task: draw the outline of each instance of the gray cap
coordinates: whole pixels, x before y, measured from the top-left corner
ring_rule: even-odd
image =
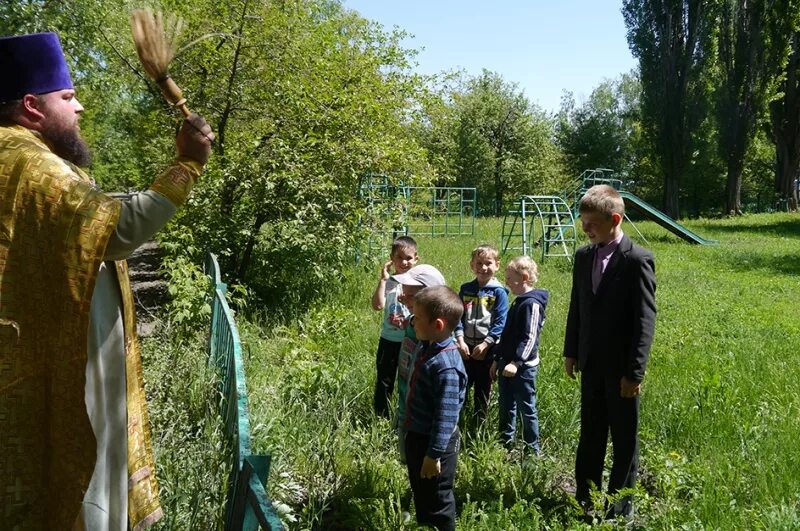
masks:
[[[423,264],[413,267],[405,273],[391,276],[394,280],[403,285],[414,286],[422,286],[426,287],[446,285],[445,279],[438,269],[433,266],[427,264]]]

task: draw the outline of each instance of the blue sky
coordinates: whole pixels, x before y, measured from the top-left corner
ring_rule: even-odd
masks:
[[[500,73],[508,81],[515,82],[530,100],[546,110],[557,112],[564,89],[572,91],[578,102],[582,102],[603,79],[617,77],[637,65],[628,48],[620,0],[426,0],[344,0],[345,7],[358,11],[362,16],[380,23],[387,28],[397,26],[415,35],[405,43],[407,47],[422,49],[416,59],[419,73],[433,73],[461,67],[474,76],[484,68]]]

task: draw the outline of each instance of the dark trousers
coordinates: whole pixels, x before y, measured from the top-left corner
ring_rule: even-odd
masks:
[[[456,428],[445,453],[440,459],[441,471],[438,477],[426,479],[421,478],[421,471],[424,458],[426,454],[430,436],[412,432],[407,433],[405,439],[407,459],[406,464],[416,510],[416,517],[418,524],[432,526],[439,530],[455,530],[456,507],[453,488],[457,465],[457,457],[460,445],[460,431]]]
[[[608,436],[610,430],[613,452],[613,458],[608,487],[609,494],[613,494],[621,489],[634,487],[637,478],[639,448],[638,433],[640,398],[621,398],[620,393],[620,377],[604,375],[602,371],[592,371],[584,370],[581,379],[581,424],[575,471],[576,477],[576,497],[580,502],[587,503],[590,499],[590,485],[593,484],[600,489]],[[614,515],[626,515],[632,513],[632,503],[630,497],[626,497],[610,510]]]
[[[472,358],[465,360],[464,364],[467,375],[466,403],[469,398],[470,391],[474,386],[474,414],[477,420],[481,421],[486,418],[493,382],[490,376],[490,368],[492,364],[492,352],[493,346],[487,350],[486,355],[483,360],[476,360]],[[475,347],[475,344],[467,343],[470,351]]]
[[[376,414],[388,418],[390,415],[390,401],[394,388],[398,365],[398,359],[401,343],[395,342],[380,338],[376,356],[376,361],[377,375],[374,396],[374,409]]]

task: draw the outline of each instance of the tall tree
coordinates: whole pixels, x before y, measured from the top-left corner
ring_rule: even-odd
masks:
[[[604,80],[592,92],[588,100],[577,107],[571,93],[566,93],[562,99],[562,103],[557,130],[557,140],[564,153],[569,170],[575,175],[579,175],[584,169],[601,167],[613,169],[628,178],[635,163],[634,152],[640,112],[640,97],[641,90],[637,73],[623,74],[618,80]]]
[[[789,209],[795,212],[798,208],[798,193],[796,179],[800,178],[800,30],[792,33],[790,44],[791,48],[789,56],[780,78],[779,97],[770,102],[770,111],[771,137],[776,147],[776,169],[775,188],[780,198],[786,201]]]
[[[409,124],[409,131],[426,151],[428,161],[435,176],[435,185],[446,186],[455,182],[458,173],[457,164],[458,143],[457,145],[458,111],[455,101],[463,92],[463,74],[459,72],[446,72],[429,78],[426,94],[420,101],[421,105],[418,115]]]
[[[692,133],[702,119],[702,95],[698,88],[698,83],[706,65],[701,44],[708,35],[710,20],[707,15],[709,2],[705,0],[624,0],[622,10],[628,32],[627,36],[630,49],[639,60],[642,89],[642,112],[645,125],[651,135],[663,176],[663,208],[670,216],[680,216],[679,201],[681,184],[692,153]]]
[[[182,87],[192,109],[204,115],[217,133],[215,152],[185,209],[181,210],[165,236],[181,243],[179,252],[195,254],[210,250],[220,254],[227,272],[267,296],[276,290],[287,305],[321,292],[322,279],[334,278],[337,270],[350,262],[358,234],[357,219],[364,205],[357,195],[359,177],[369,171],[389,173],[400,170],[419,176],[418,184],[429,174],[424,152],[407,132],[424,82],[410,71],[413,52],[402,47],[403,33],[385,30],[332,0],[294,0],[288,3],[265,0],[169,0],[169,10],[185,18],[187,39],[205,36],[178,55],[169,70]],[[165,113],[166,105],[141,74],[130,37],[128,18],[134,0],[75,0],[71,2],[18,1],[0,3],[0,28],[4,33],[57,30],[72,63],[80,98],[87,108],[82,130],[99,149],[91,173],[106,190],[145,187],[172,153],[168,140],[178,116]]]
[[[509,162],[523,151],[525,146],[524,128],[529,105],[528,101],[515,85],[504,81],[500,75],[485,70],[482,75],[472,80],[469,84],[468,91],[461,101],[461,113],[459,143],[462,155],[460,173],[465,176],[477,170],[480,180],[490,175],[493,183],[495,205],[502,205],[507,181],[506,171]],[[483,160],[475,160],[478,156]],[[467,153],[474,150],[473,154]]]
[[[538,188],[551,186],[563,176],[560,157],[553,141],[553,120],[535,106],[531,105],[515,84],[507,82],[498,74],[484,70],[481,75],[468,81],[464,93],[453,96],[457,113],[456,138],[456,168],[459,183],[464,186],[474,186],[479,189],[479,195],[484,207],[497,212],[513,193],[531,193]]]
[[[296,270],[305,270],[310,278],[323,278],[350,257],[360,203],[355,193],[359,177],[369,171],[387,173],[402,170],[419,175],[427,175],[423,152],[407,134],[406,123],[421,92],[422,81],[410,73],[410,53],[399,45],[402,33],[385,31],[334,1],[269,2],[264,0],[240,0],[228,3],[208,2],[208,13],[212,13],[224,37],[204,41],[193,50],[202,69],[195,75],[199,86],[206,87],[209,101],[218,119],[218,171],[208,183],[207,197],[216,199],[192,213],[196,216],[216,215],[204,239],[214,246],[226,241],[229,268],[235,268],[240,278],[256,277],[272,289],[292,285]]]
[[[764,111],[778,72],[785,61],[787,56],[789,21],[796,16],[797,3],[792,0],[722,0],[719,13],[718,49],[720,81],[716,95],[717,113],[720,137],[720,155],[725,162],[727,173],[725,203],[725,212],[732,214],[741,214],[741,199],[742,173],[745,162],[745,156],[754,136],[757,121]]]

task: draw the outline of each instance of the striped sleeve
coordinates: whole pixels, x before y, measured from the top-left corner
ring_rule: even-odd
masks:
[[[516,351],[516,357],[515,361],[524,363],[536,359],[536,354],[535,347],[537,343],[538,329],[538,324],[540,320],[540,314],[541,308],[539,304],[534,303],[521,305],[518,310],[520,313],[520,322],[524,323],[519,344]]]
[[[464,322],[467,317],[466,312],[464,312],[456,325],[454,330],[454,334],[455,338],[459,339],[464,337]],[[458,295],[463,305],[464,298],[465,294],[465,287],[469,283],[461,285]]]
[[[460,408],[459,377],[455,368],[446,368],[432,375],[432,385],[437,407],[434,412],[433,421],[427,452],[427,456],[433,459],[438,459],[446,450],[459,418]]]

